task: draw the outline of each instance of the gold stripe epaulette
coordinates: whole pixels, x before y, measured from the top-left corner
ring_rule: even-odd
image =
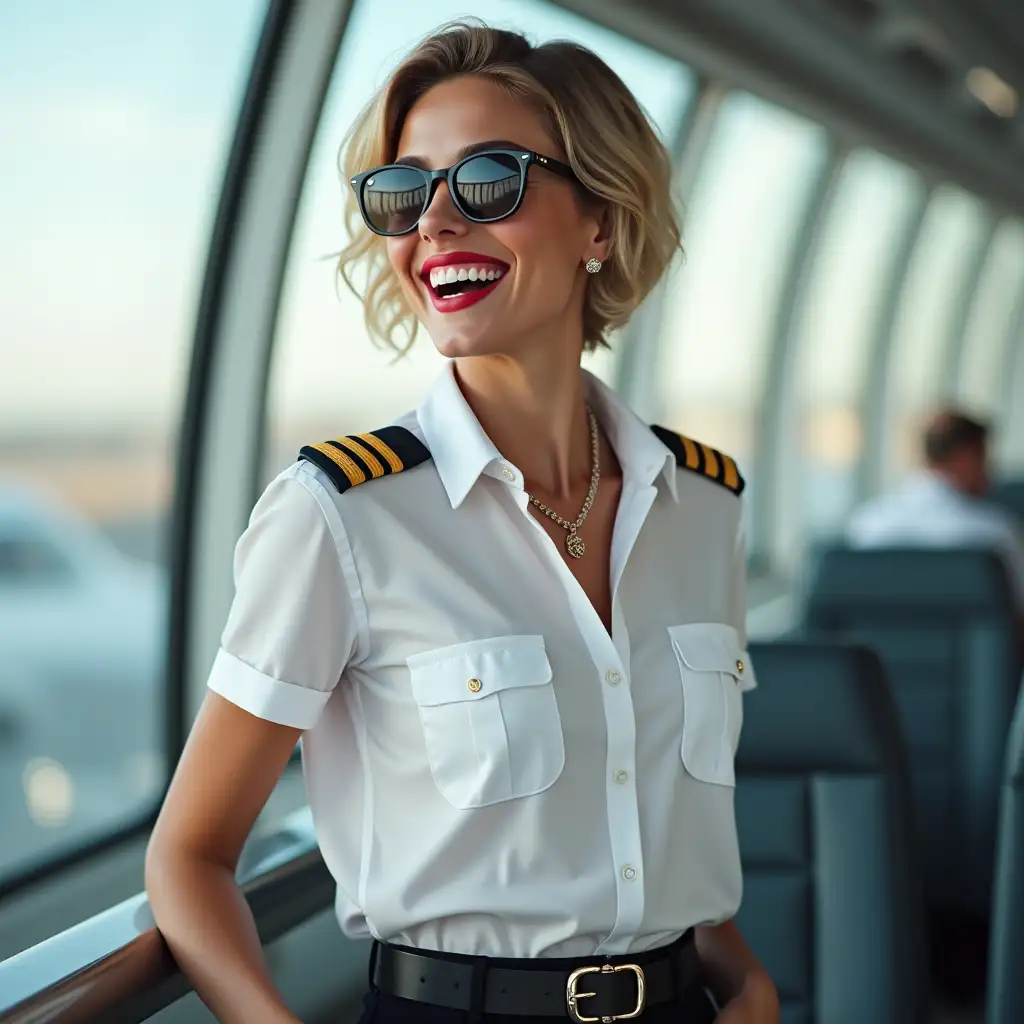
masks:
[[[303,446],[300,451],[299,458],[313,463],[326,473],[340,494],[368,480],[401,472],[427,461],[431,453],[416,436],[401,426],[388,426],[375,431],[336,438],[322,443]]]
[[[659,426],[651,426],[652,431],[675,455],[678,466],[700,474],[719,484],[739,496],[745,488],[745,481],[740,473],[734,460],[728,455],[706,445]]]

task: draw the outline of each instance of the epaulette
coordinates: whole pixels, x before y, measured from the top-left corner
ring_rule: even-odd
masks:
[[[710,447],[657,425],[652,425],[651,429],[655,434],[675,455],[678,466],[700,474],[723,486],[738,496],[742,494],[745,487],[745,481],[739,472],[735,462],[731,457]]]
[[[302,446],[298,459],[309,461],[326,473],[340,494],[370,479],[398,473],[427,461],[431,457],[428,449],[414,434],[402,427],[392,425],[366,433],[336,438],[322,443]]]

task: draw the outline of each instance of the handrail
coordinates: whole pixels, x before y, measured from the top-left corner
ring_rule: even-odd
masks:
[[[155,925],[143,892],[0,963],[0,1024],[82,1024],[99,1019],[108,1024],[138,1024],[192,991]],[[260,845],[268,845],[271,851],[256,862],[241,887],[253,914],[261,941],[266,944],[297,927],[331,904],[336,887],[319,853],[308,807],[289,815],[280,828],[261,838]]]

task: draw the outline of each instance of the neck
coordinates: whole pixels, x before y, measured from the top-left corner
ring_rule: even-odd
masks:
[[[591,471],[591,445],[585,391],[577,352],[568,347],[548,349],[542,356],[532,352],[516,357],[502,355],[466,357],[455,360],[456,381],[482,427],[503,456],[524,472],[527,489],[556,498],[568,498],[582,481],[589,482]],[[553,359],[550,354],[553,350],[560,354]]]

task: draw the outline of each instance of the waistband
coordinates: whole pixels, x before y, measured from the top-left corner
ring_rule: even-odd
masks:
[[[670,945],[641,953],[591,957],[515,959],[478,957],[431,951],[375,942],[370,959],[370,984],[375,990],[413,1001],[466,1012],[475,1020],[482,1014],[561,1017],[577,1022],[610,1022],[639,1016],[644,1007],[676,1001],[699,980],[700,966],[692,928]]]

